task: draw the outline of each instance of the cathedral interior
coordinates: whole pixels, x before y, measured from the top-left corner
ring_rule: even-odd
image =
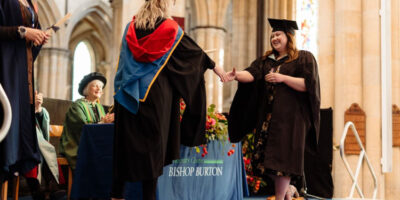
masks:
[[[250,66],[251,62],[271,48],[269,41],[271,30],[267,18],[275,18],[296,20],[300,30],[296,32],[297,48],[311,51],[317,59],[321,86],[321,108],[333,108],[333,146],[338,147],[346,119],[346,113],[355,103],[365,117],[365,148],[378,180],[378,199],[397,199],[400,191],[400,145],[400,130],[397,125],[400,102],[400,0],[268,0],[177,0],[170,15],[175,19],[187,34],[197,42],[202,49],[209,51],[208,55],[227,72],[234,68],[240,70]],[[35,88],[47,98],[66,100],[74,100],[78,98],[77,89],[79,81],[84,74],[95,71],[104,73],[109,83],[113,83],[124,29],[145,0],[38,0],[39,18],[42,27],[49,27],[70,12],[71,17],[49,41],[42,49],[34,65]],[[210,70],[205,74],[207,97],[207,104],[215,104],[218,112],[228,112],[237,87],[237,82],[223,83]],[[335,198],[346,197],[352,185],[352,181],[342,161],[338,150],[334,147],[333,154],[332,172]],[[372,195],[374,185],[367,165],[363,163],[358,181],[367,198]],[[114,92],[113,84],[107,84],[101,102],[105,105],[112,105]],[[358,161],[358,155],[348,155],[349,164],[356,165]],[[385,133],[386,128],[394,129],[390,134]]]

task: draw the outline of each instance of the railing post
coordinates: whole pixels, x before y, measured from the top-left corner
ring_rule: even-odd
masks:
[[[345,125],[340,142],[340,154],[342,159],[349,174],[350,175],[353,182],[350,193],[348,197],[349,199],[353,198],[355,188],[362,199],[363,197],[364,199],[364,195],[362,191],[357,182],[357,179],[364,159],[365,159],[374,181],[374,190],[372,199],[376,199],[377,191],[377,187],[378,185],[376,176],[373,168],[369,160],[365,150],[363,146],[357,131],[354,124],[350,121],[345,124]],[[354,135],[360,148],[361,149],[357,166],[355,176],[353,173],[346,158],[344,151],[344,147],[345,141],[348,131],[349,128],[351,128]]]
[[[0,142],[4,139],[7,134],[11,124],[11,120],[12,116],[11,107],[10,103],[4,90],[0,83],[0,102],[3,109],[3,115],[4,113],[3,121],[0,125],[1,125],[0,130]]]

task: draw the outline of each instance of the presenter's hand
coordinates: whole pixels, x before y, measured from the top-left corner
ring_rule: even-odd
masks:
[[[226,75],[226,73],[222,67],[218,66],[213,69],[213,70],[219,77],[221,82],[225,82],[227,81],[226,78],[227,80]]]

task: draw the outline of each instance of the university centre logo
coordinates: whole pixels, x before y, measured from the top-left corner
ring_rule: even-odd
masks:
[[[175,160],[173,161],[173,165],[169,167],[168,174],[168,176],[173,177],[199,176],[222,176],[223,174],[223,160],[209,160],[205,159],[189,158],[185,158],[183,159]]]

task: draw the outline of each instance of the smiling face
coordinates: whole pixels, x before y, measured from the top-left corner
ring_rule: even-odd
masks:
[[[87,94],[84,94],[87,98],[88,99],[96,99],[100,98],[103,93],[102,90],[104,85],[102,81],[98,80],[93,80],[86,86],[87,88]],[[84,92],[85,93],[85,89]]]
[[[288,53],[287,52],[287,47],[288,39],[286,34],[282,31],[274,31],[276,32],[272,32],[270,41],[273,49],[274,49],[279,52],[280,55]]]

